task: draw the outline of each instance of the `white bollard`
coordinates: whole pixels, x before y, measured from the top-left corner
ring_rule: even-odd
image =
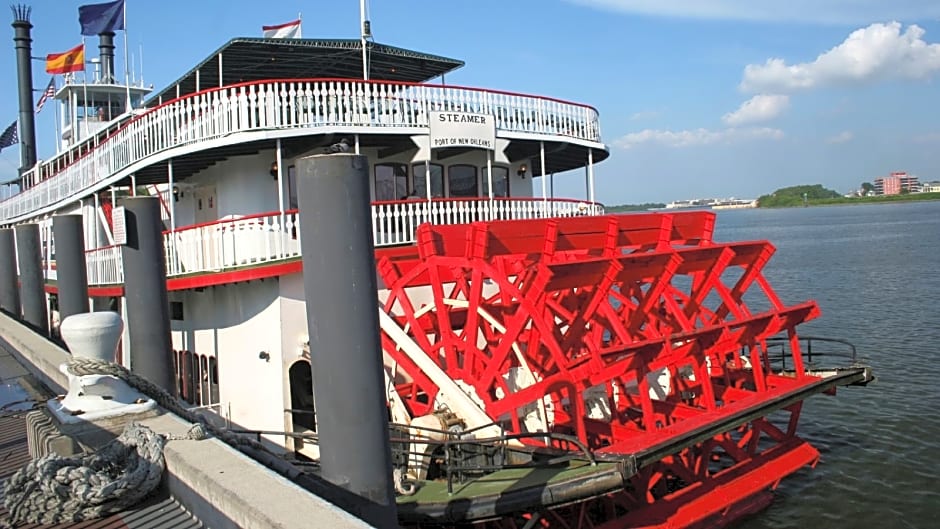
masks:
[[[94,359],[114,363],[117,346],[124,328],[123,319],[115,312],[109,312],[103,311],[77,314],[68,317],[61,323],[60,330],[61,335],[73,357]]]
[[[68,377],[68,392],[63,398],[50,400],[47,405],[61,424],[67,424],[152,411],[157,407],[155,401],[130,386],[123,380],[110,374],[74,375],[68,369],[68,364],[62,364],[59,370]],[[73,357],[114,363],[117,346],[124,329],[124,322],[116,312],[79,313],[68,317],[61,323],[60,332]]]

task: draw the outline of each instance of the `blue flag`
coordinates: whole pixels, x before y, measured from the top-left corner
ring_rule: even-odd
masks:
[[[79,7],[79,19],[82,35],[92,36],[108,32],[113,32],[117,30],[124,30],[124,16],[125,0],[117,0],[112,2],[84,5]]]
[[[15,120],[11,125],[6,128],[0,136],[0,150],[6,147],[8,147],[19,142],[17,131],[17,123]]]

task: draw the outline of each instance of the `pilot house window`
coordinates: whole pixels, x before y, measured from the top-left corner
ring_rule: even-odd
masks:
[[[403,199],[409,195],[408,182],[408,169],[406,164],[376,164],[374,168],[375,200],[379,201]]]
[[[500,166],[492,166],[493,197],[509,197],[509,175],[508,168]],[[487,170],[484,166],[482,170],[482,175],[483,197],[489,197],[489,179],[487,176]]]
[[[448,182],[449,196],[454,197],[479,197],[477,175],[477,167],[469,165],[453,165],[448,168]]]
[[[415,196],[423,198],[428,198],[427,186],[428,180],[427,174],[429,174],[431,193],[431,198],[439,198],[444,196],[443,166],[436,164],[427,164],[431,171],[427,172],[425,163],[413,164],[414,191]]]

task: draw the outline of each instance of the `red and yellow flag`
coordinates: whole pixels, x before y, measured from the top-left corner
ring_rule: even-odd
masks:
[[[72,72],[83,71],[85,67],[84,62],[84,44],[81,44],[65,52],[61,53],[48,54],[46,58],[46,72],[52,74],[63,74]]]

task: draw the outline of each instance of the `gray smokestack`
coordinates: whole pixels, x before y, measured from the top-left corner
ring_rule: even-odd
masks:
[[[20,145],[21,159],[20,174],[35,166],[37,160],[33,106],[33,90],[31,60],[31,33],[32,25],[29,20],[31,8],[25,5],[11,6],[14,16],[12,26],[14,30],[14,41],[16,50],[19,100],[19,124],[18,133]]]
[[[102,71],[102,81],[108,83],[115,83],[114,70],[114,40],[115,32],[106,32],[99,35],[99,56],[101,61]]]

